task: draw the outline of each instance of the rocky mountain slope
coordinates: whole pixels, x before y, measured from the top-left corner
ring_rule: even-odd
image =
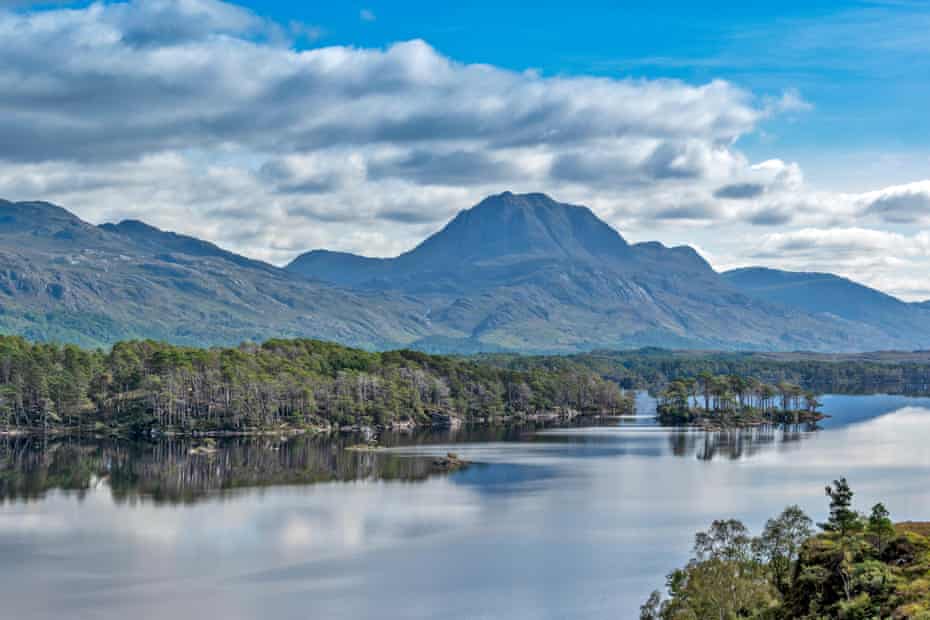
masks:
[[[516,351],[557,352],[648,346],[713,349],[847,351],[930,348],[930,322],[922,320],[926,309],[889,298],[868,312],[857,312],[851,297],[828,296],[838,307],[819,307],[801,287],[794,296],[776,295],[750,278],[716,273],[691,247],[668,247],[656,242],[632,244],[585,207],[561,204],[542,194],[515,195],[510,192],[490,197],[464,211],[414,249],[396,258],[378,259],[318,250],[302,255],[284,269],[229,252],[205,241],[164,231],[135,220],[93,227],[60,207],[40,202],[18,203],[0,201],[0,332],[21,334],[30,338],[104,346],[121,339],[147,337],[183,344],[217,345],[279,337],[314,337],[372,349],[411,347],[436,352]],[[903,324],[899,304],[914,314]]]
[[[60,207],[41,202],[13,203],[0,200],[0,330],[33,338],[101,346],[126,338],[154,338],[182,344],[230,344],[279,336],[310,336],[373,348],[393,347],[430,334],[427,324],[418,317],[418,304],[378,293],[355,294],[292,276],[279,268],[230,253],[200,240],[164,232],[138,222],[92,226]]]
[[[416,297],[427,305],[431,323],[452,330],[456,336],[435,343],[436,348],[489,345],[521,351],[563,351],[655,345],[683,348],[859,350],[910,346],[910,341],[868,323],[837,316],[825,316],[749,296],[717,273],[690,247],[669,248],[657,242],[631,244],[586,208],[558,203],[543,194],[514,195],[509,192],[490,197],[457,215],[448,225],[410,251],[393,259],[374,259],[317,250],[300,256],[286,268],[293,273],[360,291],[390,291]],[[417,345],[429,348],[434,343],[428,338]]]

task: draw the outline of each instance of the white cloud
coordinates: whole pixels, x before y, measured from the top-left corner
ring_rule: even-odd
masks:
[[[927,299],[930,295],[930,285],[924,276],[930,253],[930,231],[921,231],[909,235],[874,229],[853,227],[824,229],[810,228],[764,235],[751,259],[762,264],[798,270],[832,272],[880,289],[890,290],[907,299]]]
[[[614,207],[627,202],[639,218],[651,219],[650,197],[663,193],[655,212],[688,211],[675,201],[676,188],[687,188],[696,206],[709,192],[700,189],[751,172],[748,161],[730,146],[770,113],[766,103],[722,80],[695,85],[672,80],[624,80],[588,77],[554,77],[455,62],[418,39],[375,50],[335,46],[296,51],[285,44],[298,29],[281,27],[241,8],[213,0],[139,0],[120,4],[96,4],[84,9],[0,14],[0,56],[9,59],[0,70],[0,195],[15,199],[52,199],[95,221],[130,216],[211,239],[238,251],[278,262],[317,245],[384,254],[408,247],[459,209],[501,189],[546,191],[591,202],[596,188]]]
[[[860,196],[859,202],[867,213],[877,216],[886,222],[900,224],[930,224],[930,179],[913,183],[885,188],[877,191],[866,193]]]
[[[211,240],[233,250],[279,263],[315,246],[389,256],[410,247],[460,210],[499,190],[544,191],[561,200],[587,204],[632,238],[698,244],[727,264],[766,258],[772,262],[784,246],[787,267],[847,269],[858,251],[871,266],[865,276],[892,284],[914,276],[879,266],[881,252],[898,254],[899,245],[877,244],[866,228],[910,224],[929,225],[930,180],[859,195],[819,192],[808,187],[799,164],[774,157],[755,163],[735,146],[773,115],[803,113],[812,107],[793,89],[774,97],[760,97],[720,79],[694,85],[680,81],[545,75],[454,61],[419,39],[378,49],[326,45],[300,51],[291,46],[294,36],[311,42],[323,34],[318,26],[274,23],[243,8],[214,0],[136,0],[70,10],[0,11],[0,193],[6,199],[51,199],[95,222],[130,217]],[[930,263],[917,249],[906,257],[909,267]],[[903,236],[906,248],[919,248],[918,236]]]
[[[893,250],[906,256],[927,255],[930,251],[930,233],[925,232],[912,236],[908,236],[885,231],[861,228],[816,229],[806,228],[786,233],[775,233],[767,235],[762,240],[760,254],[789,254],[800,255],[814,251],[827,250],[835,255],[856,259],[865,254]]]
[[[360,10],[359,16],[362,21],[371,22],[376,21],[376,14],[371,10],[366,8]]]

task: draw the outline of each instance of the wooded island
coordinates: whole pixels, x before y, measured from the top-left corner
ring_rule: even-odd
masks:
[[[695,378],[675,379],[658,396],[657,415],[661,423],[678,425],[689,424],[707,428],[741,426],[770,423],[790,424],[815,423],[825,417],[819,410],[821,403],[816,394],[797,385],[782,381],[775,385],[770,385],[752,377],[747,378],[735,375],[713,375],[705,371]]]
[[[120,342],[108,351],[30,342],[20,337],[0,336],[0,428],[12,432],[63,429],[116,430],[132,432],[255,432],[264,429],[329,429],[343,427],[408,425],[504,420],[542,414],[568,417],[584,414],[624,414],[632,412],[633,399],[616,385],[588,370],[539,368],[527,371],[510,370],[468,360],[404,350],[375,353],[314,340],[275,340],[231,348],[192,349],[153,341]]]

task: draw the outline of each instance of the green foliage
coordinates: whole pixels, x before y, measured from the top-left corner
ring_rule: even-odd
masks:
[[[851,533],[857,532],[863,528],[861,516],[851,508],[854,495],[845,477],[834,481],[833,485],[828,485],[825,490],[826,494],[830,499],[830,513],[828,521],[820,525],[823,530],[836,533],[842,538]]]
[[[600,351],[564,356],[539,356],[531,357],[501,354],[488,354],[478,357],[483,361],[513,369],[548,368],[587,369],[618,382],[623,388],[643,388],[659,393],[675,380],[688,380],[698,382],[697,399],[701,405],[709,409],[708,377],[735,376],[776,386],[783,382],[797,386],[813,393],[900,393],[927,394],[927,377],[930,372],[930,356],[926,352],[854,354],[844,356],[801,353],[739,353],[692,351],[675,351],[651,348],[628,351]],[[774,393],[766,395],[770,403],[778,395]]]
[[[674,571],[668,576],[667,587],[671,598],[657,608],[652,602],[653,617],[666,619],[747,618],[757,610],[764,610],[776,604],[777,598],[765,566],[753,552],[753,543],[745,526],[737,520],[714,521],[709,530],[696,534],[692,559],[685,568]]]
[[[633,401],[613,383],[585,370],[509,370],[472,361],[411,351],[369,352],[315,340],[270,340],[261,345],[246,343],[237,348],[201,349],[175,346],[153,341],[118,342],[109,352],[83,350],[72,345],[32,344],[21,338],[0,336],[0,424],[22,427],[109,425],[136,429],[169,428],[177,430],[246,430],[254,427],[324,425],[386,425],[397,420],[428,421],[434,414],[470,420],[565,409],[583,412],[628,413]]]
[[[813,534],[813,522],[796,504],[786,508],[778,517],[768,520],[760,537],[754,541],[756,553],[769,565],[774,586],[784,595],[790,587],[791,572],[798,557],[802,544]]]
[[[872,507],[872,511],[866,524],[866,530],[872,538],[879,553],[883,552],[888,541],[894,536],[895,532],[894,525],[891,521],[891,515],[885,505],[880,502]]]
[[[916,532],[929,530],[924,524],[906,524],[896,529],[885,506],[876,503],[866,525],[852,507],[853,493],[844,477],[827,487],[831,514],[820,535],[812,535],[812,521],[796,506],[787,507],[781,515],[768,521],[760,537],[752,539],[739,521],[715,521],[710,530],[697,535],[693,559],[684,567],[669,574],[666,600],[656,591],[641,608],[641,619],[670,620],[716,618],[764,618],[772,620],[821,620],[930,619],[930,540]]]
[[[667,424],[685,424],[697,422],[708,422],[727,425],[755,422],[788,423],[802,423],[815,422],[822,417],[817,411],[821,405],[816,395],[794,384],[783,381],[776,386],[764,383],[754,378],[748,378],[736,375],[714,375],[708,372],[703,372],[696,378],[673,379],[658,395],[657,412],[661,421]]]

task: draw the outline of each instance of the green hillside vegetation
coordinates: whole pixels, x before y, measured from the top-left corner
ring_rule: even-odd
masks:
[[[512,417],[519,414],[570,410],[591,413],[629,413],[633,401],[615,384],[587,371],[508,370],[470,361],[403,350],[375,353],[314,340],[274,340],[232,348],[187,348],[151,341],[130,341],[116,344],[109,352],[82,349],[72,345],[35,344],[18,337],[0,337],[0,425],[18,429],[76,428],[169,429],[180,431],[213,430],[241,431],[273,427],[330,427],[336,425],[388,425],[398,421],[427,424],[432,416],[463,420]]]
[[[716,520],[707,531],[696,534],[692,558],[687,565],[668,574],[666,599],[656,590],[641,609],[640,620],[693,620],[718,619],[815,620],[930,619],[930,540],[925,535],[927,529],[911,523],[895,527],[886,508],[880,503],[873,506],[868,516],[859,513],[852,508],[853,492],[844,478],[825,488],[830,501],[829,516],[815,535],[813,521],[797,506],[788,507],[778,516],[768,521],[759,537],[751,537],[745,525],[736,520]]]
[[[483,354],[476,359],[505,368],[523,370],[540,367],[552,370],[577,371],[588,370],[615,381],[625,388],[649,389],[658,392],[675,380],[696,380],[703,374],[734,376],[753,378],[768,384],[792,383],[815,393],[889,393],[930,394],[930,351],[854,354],[778,353],[694,351],[681,351],[653,348],[644,348],[630,351],[602,351],[564,356],[540,356],[528,357],[509,354]]]
[[[817,395],[794,384],[783,381],[773,386],[751,377],[747,378],[735,375],[714,375],[704,372],[695,379],[676,379],[658,394],[657,413],[661,422],[668,424],[696,424],[704,426],[737,426],[768,423],[815,423],[824,417],[818,410],[821,404]]]

